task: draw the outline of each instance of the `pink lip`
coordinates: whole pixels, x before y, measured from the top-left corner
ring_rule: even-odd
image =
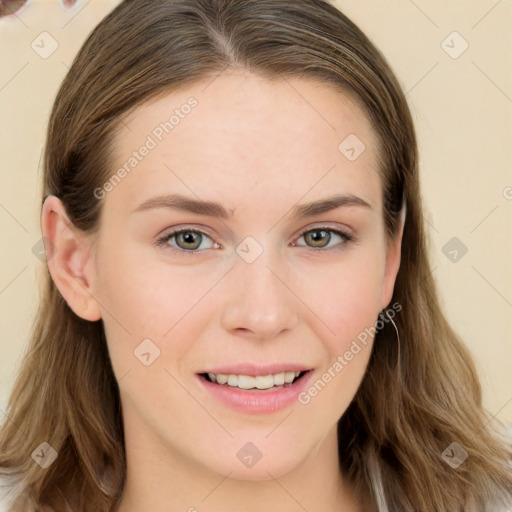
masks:
[[[265,376],[271,374],[275,374],[283,372],[300,372],[308,370],[312,368],[299,364],[293,363],[288,364],[286,363],[279,363],[263,365],[247,362],[249,363],[241,363],[219,366],[199,372],[197,373],[205,373],[226,374],[256,376]]]
[[[288,384],[284,387],[271,390],[261,390],[251,391],[213,383],[197,374],[197,378],[209,395],[214,397],[220,403],[238,412],[248,414],[270,414],[284,409],[297,402],[300,394],[306,388],[314,373],[311,369],[292,384]],[[248,375],[249,368],[244,367],[244,371],[235,372],[231,366],[228,373],[234,374],[238,373]],[[280,373],[273,370],[267,373],[260,373],[263,367],[259,367],[258,372],[254,375],[266,375],[270,373]],[[222,371],[214,371],[211,373],[225,373]],[[302,371],[298,369],[294,371]]]

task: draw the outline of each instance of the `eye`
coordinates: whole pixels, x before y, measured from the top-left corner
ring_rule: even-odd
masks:
[[[304,238],[308,247],[323,249],[337,248],[346,245],[352,240],[352,236],[346,233],[326,227],[319,227],[303,232],[300,238]],[[334,246],[329,247],[329,243],[333,241],[337,243],[334,243]],[[295,243],[294,245],[298,245],[302,246],[304,245]]]
[[[195,254],[201,252],[205,249],[220,248],[221,246],[208,235],[200,230],[188,228],[183,228],[168,232],[163,236],[157,240],[156,245],[180,253],[186,253]],[[346,245],[353,240],[352,236],[346,233],[327,227],[318,227],[303,232],[300,238],[304,238],[306,245],[297,243],[291,244],[294,246],[304,246],[324,250],[339,249]]]
[[[192,253],[199,252],[204,249],[208,249],[214,247],[219,249],[220,245],[213,241],[206,233],[193,229],[183,229],[170,232],[157,240],[157,246],[164,246],[178,252],[188,252]],[[201,250],[200,248],[204,241],[207,246],[203,246]]]

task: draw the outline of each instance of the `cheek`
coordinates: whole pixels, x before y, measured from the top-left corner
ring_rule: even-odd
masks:
[[[200,265],[180,265],[166,264],[165,259],[156,258],[148,254],[147,250],[112,251],[104,257],[100,265],[99,284],[102,302],[107,310],[130,332],[145,336],[152,335],[159,338],[163,336],[192,309],[194,308],[222,276],[222,269]]]
[[[200,333],[209,317],[209,312],[201,312],[201,306],[222,275],[222,269],[198,265],[172,266],[160,261],[151,261],[147,254],[134,251],[104,251],[99,269],[98,290],[101,290],[100,302],[102,306],[105,331],[113,365],[118,376],[133,368],[142,369],[134,356],[134,352],[144,339],[151,339],[161,351],[161,357],[154,362],[161,364],[170,359],[178,365],[187,352],[193,348],[192,343],[183,343],[184,336],[189,340],[195,339]]]
[[[330,266],[326,266],[308,279],[309,287],[308,304],[318,317],[318,329],[323,333],[321,337],[324,354],[321,367],[299,402],[315,410],[311,417],[315,418],[319,425],[327,423],[334,424],[344,412],[355,395],[364,375],[371,353],[379,307],[385,260],[382,253],[376,245],[372,250],[358,251],[346,257],[343,262]]]
[[[318,317],[326,328],[317,323],[322,333],[322,346],[324,355],[321,366],[310,384],[298,400],[308,410],[308,416],[318,429],[326,425],[334,425],[344,413],[357,392],[366,370],[371,353],[375,331],[374,327],[378,318],[380,291],[382,283],[382,261],[377,257],[366,257],[362,255],[349,265],[343,266],[325,274],[323,278],[316,283],[323,285],[310,295],[310,308],[318,313]]]
[[[334,358],[330,360],[328,364],[317,373],[308,386],[299,396],[298,401],[304,409],[305,417],[309,423],[308,428],[325,429],[326,425],[332,426],[338,422],[348,408],[361,384],[371,353],[371,344],[364,345],[359,342],[359,347],[355,350],[355,345],[351,345],[352,349],[348,351],[351,355],[349,360],[346,352],[342,352]]]
[[[311,309],[326,326],[327,343],[331,350],[339,351],[344,350],[346,344],[369,326],[374,325],[378,315],[384,271],[384,257],[375,246],[372,250],[362,250],[354,251],[334,264],[318,265],[314,272],[310,272],[298,278],[301,285],[299,294]]]

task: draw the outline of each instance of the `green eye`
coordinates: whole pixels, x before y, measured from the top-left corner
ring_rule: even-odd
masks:
[[[212,242],[206,247],[202,247],[205,249],[211,248],[215,245],[213,241],[209,236],[202,232],[190,229],[185,229],[179,230],[167,234],[157,241],[158,246],[166,246],[179,252],[199,252],[203,249],[199,249],[202,243],[206,239]],[[174,240],[174,243],[169,243]]]
[[[182,249],[190,250],[194,250],[198,249],[202,241],[203,235],[199,233],[190,231],[185,231],[175,235],[175,239],[178,246]]]
[[[307,233],[304,236],[306,243],[310,244],[314,247],[323,247],[327,245],[331,239],[331,235],[328,231],[322,230],[315,230]]]
[[[330,242],[338,240],[338,243],[334,244],[334,246],[341,246],[346,244],[352,240],[352,236],[336,230],[325,228],[315,228],[315,229],[304,232],[301,237],[306,241],[306,245],[309,247],[322,249],[327,248]]]
[[[219,243],[214,242],[210,236],[203,232],[193,229],[180,229],[166,234],[157,241],[157,245],[167,248],[179,253],[186,253],[195,254],[201,252],[205,249],[216,248],[220,247]],[[339,249],[346,245],[352,240],[352,236],[337,230],[326,227],[320,227],[303,232],[300,238],[305,239],[305,244],[294,243],[293,246],[299,246],[322,250]]]

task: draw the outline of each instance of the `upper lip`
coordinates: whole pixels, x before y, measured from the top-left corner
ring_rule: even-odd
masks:
[[[284,372],[303,372],[311,369],[311,367],[298,363],[281,363],[265,364],[265,365],[247,362],[247,363],[228,364],[216,366],[198,373],[208,373],[232,375],[264,376],[271,374],[276,374]]]

